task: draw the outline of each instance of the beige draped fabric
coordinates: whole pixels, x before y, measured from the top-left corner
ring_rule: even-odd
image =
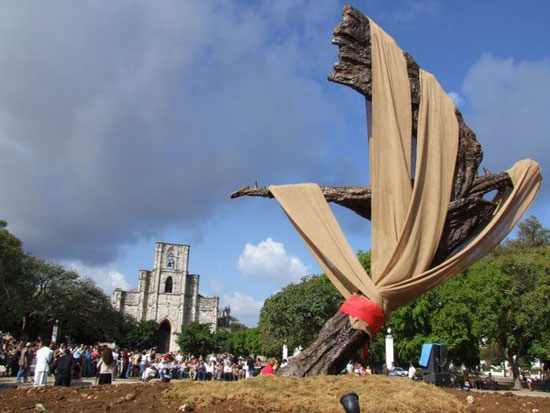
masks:
[[[297,185],[270,186],[269,190],[279,202],[308,248],[319,264],[340,292],[347,298],[352,294],[359,291],[372,300],[376,300],[378,293],[374,284],[361,265],[339,226],[318,185],[314,184],[301,184]]]
[[[391,311],[403,305],[416,298],[424,292],[441,284],[461,272],[486,255],[503,240],[518,222],[534,200],[542,182],[541,170],[537,162],[528,159],[517,162],[512,168],[507,171],[512,180],[514,187],[511,193],[502,204],[486,227],[463,249],[439,265],[418,275],[414,275],[407,280],[397,283],[379,290],[386,308]]]
[[[367,275],[341,230],[318,185],[310,184],[275,186],[269,187],[315,258],[334,284],[345,297],[358,292],[379,305],[388,319],[393,310],[452,277],[485,255],[506,237],[535,198],[542,181],[538,164],[530,160],[521,161],[508,171],[514,186],[513,190],[501,204],[490,223],[463,249],[435,268],[429,268],[440,242],[451,194],[458,144],[458,126],[453,104],[433,75],[420,70],[420,101],[417,132],[416,161],[413,187],[411,171],[411,117],[410,86],[403,52],[391,37],[371,21],[373,99],[372,104],[372,135],[370,139],[370,156],[372,195],[372,277]]]
[[[380,274],[390,260],[399,240],[406,218],[412,191],[411,180],[411,146],[412,118],[410,92],[410,86],[405,58],[402,51],[391,37],[382,31],[375,23],[371,21],[372,85],[372,101],[373,115],[370,141],[370,170],[372,194],[371,211],[372,228],[371,233],[372,245],[378,246],[371,251],[373,274]]]

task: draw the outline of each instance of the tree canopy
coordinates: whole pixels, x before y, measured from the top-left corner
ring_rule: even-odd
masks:
[[[422,342],[442,342],[448,345],[451,359],[456,363],[471,366],[479,365],[482,350],[492,361],[506,359],[512,366],[516,378],[520,361],[535,358],[550,358],[550,267],[550,245],[547,231],[534,216],[520,223],[517,237],[505,243],[460,276],[425,294],[418,299],[394,312],[391,323],[395,332],[395,344],[400,361],[417,360]]]
[[[455,365],[478,366],[482,355],[495,362],[507,359],[512,366],[516,377],[520,361],[536,358],[550,359],[550,230],[544,227],[536,217],[530,217],[519,224],[516,237],[507,241],[491,254],[469,268],[464,273],[435,289],[428,291],[416,300],[394,311],[390,320],[380,331],[392,327],[397,361],[404,364],[410,361],[417,362],[420,356],[422,344],[430,342],[444,342],[449,350],[449,356]],[[260,343],[267,354],[279,354],[284,343],[291,349],[312,343],[323,325],[339,307],[343,299],[325,275],[306,277],[299,283],[289,285],[280,292],[267,299],[261,311],[259,325]],[[374,361],[380,363],[384,361],[384,335],[380,332],[372,342],[371,348],[374,354]],[[365,269],[370,273],[370,252],[358,251],[358,257]]]
[[[257,328],[249,328],[234,319],[229,328],[219,328],[216,333],[212,333],[209,324],[200,324],[195,322],[182,326],[182,330],[177,339],[178,344],[182,350],[196,356],[205,356],[213,352],[220,353],[229,353],[238,356],[256,355],[261,353]]]
[[[5,221],[0,221],[0,302],[8,303],[0,314],[0,325],[2,329],[24,339],[31,340],[41,337],[49,340],[54,324],[58,323],[59,330],[57,341],[69,340],[84,343],[94,343],[100,341],[115,341],[122,346],[141,349],[155,346],[158,329],[155,322],[138,323],[133,319],[115,310],[108,296],[89,279],[83,279],[75,272],[67,269],[60,265],[42,260],[25,253],[22,242],[9,232]]]
[[[325,322],[337,311],[344,299],[331,283],[326,275],[305,277],[298,283],[289,284],[280,292],[266,299],[260,314],[258,327],[260,335],[260,344],[267,355],[277,355],[281,353],[282,346],[286,344],[290,350],[300,346],[305,347],[314,341]]]
[[[31,284],[29,279],[26,275],[28,258],[22,248],[22,242],[8,231],[6,222],[0,220],[0,301],[9,304],[4,306],[3,311],[0,312],[0,325],[9,330],[22,322],[23,308],[26,302],[31,299],[32,293]]]
[[[181,332],[178,336],[176,341],[179,347],[184,351],[198,357],[201,356],[205,356],[213,352],[215,348],[215,339],[213,334],[211,333],[209,324],[200,324],[197,322],[193,322],[182,326]]]

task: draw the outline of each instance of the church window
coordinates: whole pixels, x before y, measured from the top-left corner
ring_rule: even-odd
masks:
[[[172,277],[168,277],[165,282],[165,293],[172,293],[173,286],[173,282]]]
[[[171,251],[167,256],[167,268],[170,269],[174,269],[175,263],[174,255]]]

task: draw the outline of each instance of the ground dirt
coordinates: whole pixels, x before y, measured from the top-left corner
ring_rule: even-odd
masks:
[[[341,395],[354,390],[359,396],[362,412],[522,412],[537,413],[550,412],[550,398],[536,397],[520,397],[511,393],[500,394],[490,393],[463,392],[458,390],[445,390],[424,384],[411,382],[405,379],[389,378],[381,376],[370,376],[366,378],[351,376],[326,376],[310,378],[289,378],[267,377],[235,382],[192,382],[188,380],[170,383],[135,383],[110,386],[23,388],[0,391],[0,412],[36,412],[40,411],[55,412],[180,412],[185,404],[196,412],[243,412],[344,412],[338,401]],[[473,403],[468,403],[467,396],[473,396]]]

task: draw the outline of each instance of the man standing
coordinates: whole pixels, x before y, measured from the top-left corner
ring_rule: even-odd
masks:
[[[251,378],[255,376],[255,363],[253,358],[250,354],[246,361],[247,367],[246,373],[246,377],[247,379]]]
[[[62,355],[54,361],[52,368],[55,372],[55,386],[70,386],[71,379],[72,375],[72,368],[74,363],[73,358],[71,354],[69,349],[65,349]]]
[[[80,379],[82,375],[82,368],[81,357],[84,352],[84,346],[83,344],[81,345],[76,347],[73,353],[73,368],[74,378],[76,379]]]
[[[41,343],[41,347],[36,353],[36,362],[34,378],[34,386],[45,386],[47,383],[47,377],[49,370],[49,365],[52,359],[53,355],[53,351],[48,347],[45,341]]]
[[[18,370],[16,382],[19,383],[21,382],[21,377],[23,375],[24,383],[28,383],[28,374],[32,359],[33,356],[31,348],[31,343],[27,343],[22,350],[19,360],[19,370]]]

